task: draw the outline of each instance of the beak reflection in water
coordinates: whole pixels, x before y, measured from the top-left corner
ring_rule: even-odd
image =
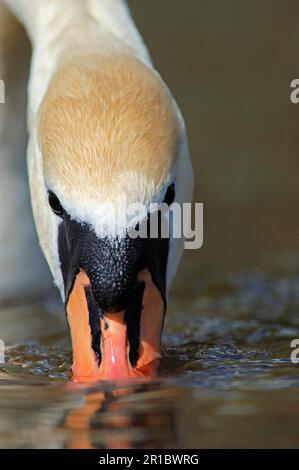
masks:
[[[178,403],[179,392],[175,389],[164,389],[160,384],[152,381],[145,383],[137,383],[104,390],[97,387],[93,390],[85,392],[84,404],[80,408],[71,410],[65,418],[62,427],[68,434],[67,448],[82,449],[104,448],[108,449],[119,448],[151,448],[175,446],[178,438],[175,423],[176,408],[174,402]],[[77,388],[79,385],[72,384]]]

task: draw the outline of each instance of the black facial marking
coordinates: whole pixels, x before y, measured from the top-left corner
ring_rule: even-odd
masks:
[[[74,277],[81,267],[87,274],[91,283],[94,298],[100,309],[109,312],[116,312],[125,309],[129,303],[136,287],[138,272],[148,265],[148,246],[149,240],[139,238],[133,239],[128,236],[119,238],[98,238],[94,231],[86,224],[80,224],[65,214],[63,223],[59,227],[59,254],[65,287],[66,299],[67,300],[73,285]]]
[[[92,347],[97,357],[99,364],[101,361],[101,350],[100,346],[101,340],[101,326],[100,324],[101,312],[95,302],[92,291],[91,287],[86,287],[85,292],[89,313],[89,322],[91,330],[92,340]]]
[[[149,251],[150,253],[148,267],[150,273],[153,281],[160,293],[164,302],[164,313],[166,312],[166,308],[167,304],[166,299],[166,273],[168,256],[169,246],[169,238],[161,238],[161,218],[163,214],[159,213],[159,225],[158,238],[149,238]],[[149,234],[150,217],[147,221],[148,227],[148,232]]]
[[[131,365],[134,366],[136,365],[139,355],[140,329],[140,324],[142,308],[142,303],[145,286],[145,284],[143,281],[138,283],[136,290],[132,298],[130,303],[125,312],[125,320],[127,324],[128,339],[130,347],[129,353],[129,357]]]

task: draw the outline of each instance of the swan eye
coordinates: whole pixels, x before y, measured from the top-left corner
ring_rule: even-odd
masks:
[[[62,216],[64,211],[62,206],[59,200],[55,194],[51,191],[49,191],[48,194],[48,198],[49,204],[54,213],[59,216]]]
[[[168,188],[165,195],[164,202],[165,203],[169,206],[172,204],[175,198],[175,186],[173,182]]]

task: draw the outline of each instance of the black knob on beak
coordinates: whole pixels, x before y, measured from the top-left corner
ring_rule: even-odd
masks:
[[[102,310],[109,312],[118,312],[125,309],[128,305],[134,294],[136,289],[138,272],[146,265],[146,243],[136,240],[131,239],[127,236],[124,238],[106,238],[98,239],[92,234],[86,247],[86,236],[84,239],[84,246],[82,251],[84,254],[79,263],[82,268],[87,274],[90,280],[95,301]]]
[[[83,269],[90,279],[93,296],[99,308],[107,312],[117,312],[125,309],[136,292],[138,272],[148,265],[148,239],[132,238],[127,235],[123,237],[107,237],[99,238],[87,224],[80,224],[66,215],[64,222],[60,227],[59,238],[59,251],[66,292],[66,300],[71,290],[74,278],[79,269]]]

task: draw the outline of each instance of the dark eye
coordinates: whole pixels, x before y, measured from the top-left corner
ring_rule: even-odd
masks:
[[[49,204],[54,213],[59,216],[62,216],[64,211],[62,206],[59,200],[55,194],[51,191],[50,192],[49,190],[48,195]]]
[[[168,188],[165,195],[164,202],[165,203],[169,206],[172,204],[175,198],[175,185],[173,184],[171,184]]]

